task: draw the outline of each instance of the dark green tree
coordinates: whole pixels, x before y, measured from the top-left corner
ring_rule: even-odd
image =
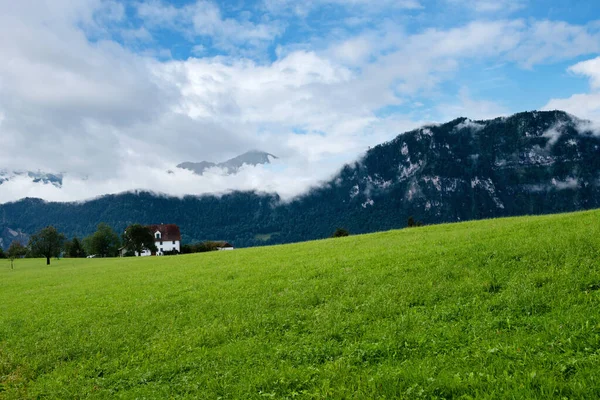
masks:
[[[152,252],[156,252],[157,248],[155,245],[155,240],[153,235],[149,228],[138,224],[134,224],[127,227],[123,235],[123,245],[128,250],[140,254],[146,249],[150,250]]]
[[[59,233],[53,226],[49,226],[44,228],[37,233],[31,236],[29,243],[29,247],[31,250],[33,256],[46,257],[46,265],[50,265],[50,261],[51,257],[58,257],[64,245],[65,237],[62,233]]]
[[[11,269],[14,269],[14,260],[23,256],[27,253],[27,249],[20,242],[14,241],[13,241],[10,246],[7,252],[7,256],[9,259],[11,263]]]
[[[84,240],[88,254],[93,254],[102,257],[117,257],[120,243],[119,237],[111,227],[104,223],[100,223],[97,228],[96,232]]]
[[[349,236],[349,232],[346,229],[342,228],[338,228],[334,233],[332,236],[333,238]]]
[[[423,223],[419,221],[416,221],[413,216],[410,216],[407,221],[407,227],[419,227],[423,226]]]
[[[6,256],[6,255],[1,247],[0,248],[0,259],[8,258]]]
[[[74,237],[73,239],[65,244],[65,252],[69,257],[74,258],[81,258],[86,256],[86,253],[82,243],[77,237]]]

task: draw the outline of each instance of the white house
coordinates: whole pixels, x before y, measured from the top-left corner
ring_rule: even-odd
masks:
[[[179,227],[174,224],[162,224],[158,225],[152,225],[148,226],[154,237],[157,250],[156,253],[152,253],[150,250],[146,249],[140,254],[136,252],[136,256],[140,256],[163,255],[167,252],[171,252],[175,250],[179,253],[181,250],[181,235]],[[123,249],[124,253],[127,250]]]
[[[218,251],[223,251],[234,250],[234,249],[233,245],[227,242],[220,242],[218,247],[217,248]]]

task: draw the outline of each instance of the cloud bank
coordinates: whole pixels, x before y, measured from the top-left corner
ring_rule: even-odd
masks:
[[[483,98],[464,71],[505,64],[524,71],[600,52],[600,30],[598,24],[575,25],[568,22],[519,18],[488,19],[489,7],[479,1],[472,18],[452,24],[415,25],[413,21],[428,17],[436,7],[416,0],[378,2],[321,0],[302,5],[284,0],[264,0],[245,7],[203,0],[178,5],[157,1],[135,3],[110,0],[34,0],[18,3],[0,0],[0,117],[0,169],[66,173],[62,189],[21,178],[0,185],[0,203],[28,196],[61,201],[77,200],[134,189],[146,189],[176,195],[243,190],[275,191],[288,198],[333,175],[343,164],[359,157],[366,149],[427,122],[440,122],[460,116],[481,119],[518,111],[495,99]],[[184,161],[219,161],[255,148],[275,154],[281,159],[272,166],[247,167],[234,177],[217,172],[200,177],[174,167]],[[572,66],[570,72],[590,79],[590,93],[549,101],[548,107],[561,108],[583,117],[600,117],[598,58]],[[474,9],[468,1],[440,0],[443,4]],[[510,2],[510,13],[525,9],[527,2]]]

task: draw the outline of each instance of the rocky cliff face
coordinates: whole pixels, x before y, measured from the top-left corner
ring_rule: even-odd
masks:
[[[484,121],[473,121],[462,118],[441,125],[427,126],[403,134],[370,150],[358,161],[345,167],[329,182],[290,202],[282,203],[275,194],[235,193],[220,197],[206,196],[180,199],[141,193],[108,196],[84,203],[49,203],[32,199],[0,205],[0,211],[5,217],[0,227],[31,233],[51,223],[70,236],[90,234],[98,222],[106,222],[119,231],[132,221],[147,224],[159,222],[179,224],[185,241],[226,240],[238,247],[299,241],[327,237],[339,226],[357,233],[405,227],[410,216],[427,224],[516,215],[554,213],[600,207],[600,136],[586,123],[561,111],[520,113],[510,117]]]
[[[6,249],[15,241],[20,243],[23,245],[27,245],[30,236],[26,234],[19,230],[14,230],[6,227],[0,230],[0,248]]]

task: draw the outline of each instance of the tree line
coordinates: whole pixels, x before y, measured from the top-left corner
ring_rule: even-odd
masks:
[[[154,242],[154,238],[149,228],[138,224],[128,226],[121,237],[108,225],[101,222],[94,233],[82,239],[74,237],[70,240],[53,226],[45,227],[30,237],[29,243],[25,246],[18,241],[14,241],[5,253],[0,247],[0,258],[8,258],[11,262],[11,268],[14,268],[14,260],[20,258],[33,258],[42,257],[46,259],[46,264],[50,266],[51,258],[67,257],[72,258],[84,258],[88,256],[99,257],[117,257],[121,248],[125,248],[125,255],[134,255],[147,249],[153,252],[157,250]]]
[[[181,253],[184,254],[198,253],[214,251],[218,250],[220,248],[226,247],[229,245],[227,242],[219,241],[206,241],[202,242],[190,244],[186,244],[181,246]]]

